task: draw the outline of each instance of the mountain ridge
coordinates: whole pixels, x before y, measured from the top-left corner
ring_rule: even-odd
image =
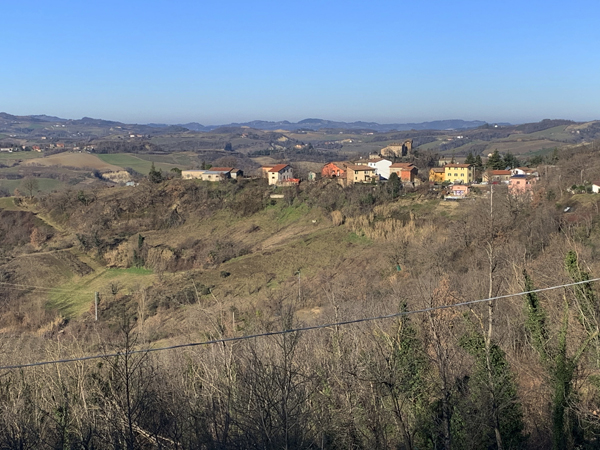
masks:
[[[202,132],[208,132],[218,128],[247,127],[270,131],[276,130],[295,131],[302,129],[320,130],[324,128],[331,129],[362,130],[368,130],[380,132],[419,130],[456,130],[477,128],[486,124],[488,122],[477,120],[468,121],[460,119],[449,119],[420,122],[380,124],[376,122],[358,121],[350,122],[313,118],[304,119],[297,122],[291,122],[287,120],[275,121],[256,120],[244,122],[233,122],[228,124],[206,125],[196,122],[192,122],[176,124],[151,123],[145,124],[128,124],[116,121],[86,117],[79,119],[68,119],[46,115],[33,115],[19,116],[1,112],[0,118],[8,121],[19,122],[27,121],[44,122],[57,122],[63,124],[69,123],[78,124],[92,124],[96,126],[142,126],[152,128],[182,127],[191,131]],[[503,123],[499,125],[511,125],[508,123]]]

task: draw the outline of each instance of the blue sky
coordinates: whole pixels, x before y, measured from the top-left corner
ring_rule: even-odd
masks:
[[[46,114],[69,118],[93,117],[133,123],[159,122],[216,124],[258,119],[295,121],[310,117],[349,121],[408,122],[455,118],[517,123],[552,118],[583,120],[600,119],[600,60],[598,56],[600,4],[597,0],[545,1],[387,1],[225,1],[132,0],[74,1],[19,0],[2,2],[0,9],[3,25],[3,66],[0,72],[0,110],[13,114]]]

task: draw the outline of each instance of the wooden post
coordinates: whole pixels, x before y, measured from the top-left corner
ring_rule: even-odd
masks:
[[[95,321],[99,320],[98,319],[98,306],[99,296],[99,292],[95,292]]]

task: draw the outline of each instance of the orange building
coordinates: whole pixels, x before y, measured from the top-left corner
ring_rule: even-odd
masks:
[[[346,176],[346,172],[348,164],[341,162],[328,162],[322,169],[321,176],[324,178],[343,178]]]
[[[414,182],[417,176],[418,172],[418,168],[411,163],[395,163],[390,166],[390,173],[396,173],[401,181],[408,182]]]
[[[429,175],[429,181],[435,183],[443,183],[445,180],[445,170],[443,167],[439,168],[430,168]]]

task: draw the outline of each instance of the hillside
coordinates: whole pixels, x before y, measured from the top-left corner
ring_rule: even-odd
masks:
[[[600,196],[588,193],[589,181],[600,177],[600,158],[595,144],[558,151],[530,197],[513,197],[499,184],[491,200],[489,192],[479,187],[468,200],[451,203],[427,188],[395,190],[387,184],[342,186],[328,179],[275,190],[259,179],[215,183],[176,179],[153,183],[143,179],[136,187],[100,187],[0,199],[0,325],[4,366],[94,354],[114,354],[118,356],[6,372],[6,407],[1,412],[0,440],[9,448],[13,434],[35,449],[43,440],[57,446],[66,435],[74,447],[93,444],[102,449],[130,440],[134,448],[402,448],[435,448],[451,436],[457,448],[488,448],[496,445],[494,414],[501,425],[498,432],[508,448],[549,448],[553,439],[563,438],[593,445],[600,424],[592,412],[600,408],[596,383],[596,283],[497,300],[491,310],[486,303],[438,310],[431,308],[592,279],[600,274]],[[127,353],[135,350],[242,337],[273,331],[394,314],[413,310],[411,315],[246,340],[230,341],[152,353]],[[564,356],[573,369],[562,380],[571,391],[566,402],[556,402],[553,370]],[[556,428],[556,409],[578,420]],[[31,411],[56,412],[52,423]],[[101,294],[95,321],[94,292]],[[495,356],[487,367],[486,352]]]

